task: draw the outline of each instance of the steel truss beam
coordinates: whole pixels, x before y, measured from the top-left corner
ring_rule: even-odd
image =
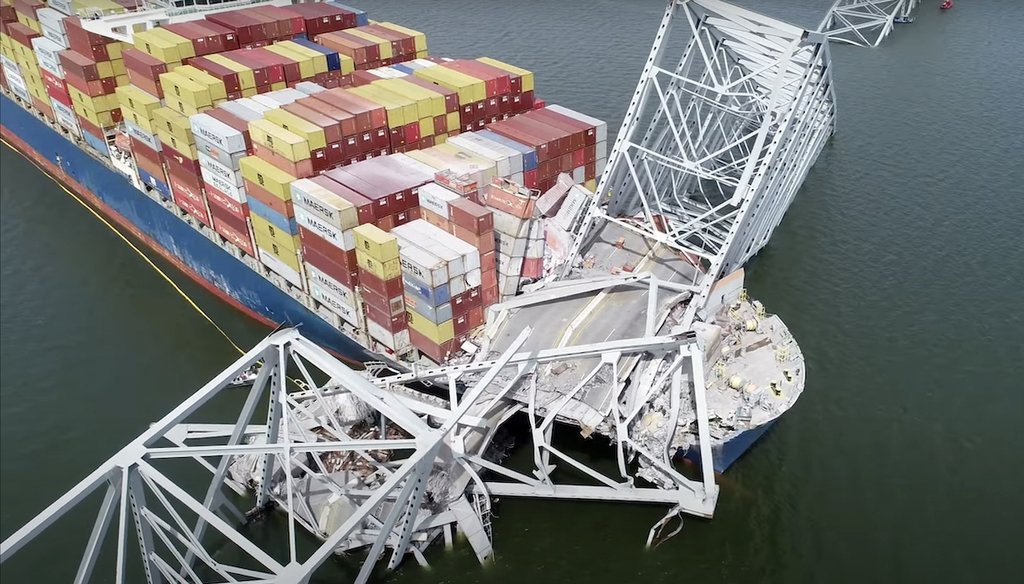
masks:
[[[424,564],[423,549],[443,534],[462,529],[482,562],[491,557],[490,497],[495,495],[669,504],[672,513],[712,516],[719,492],[709,465],[700,480],[688,479],[674,470],[667,451],[650,452],[641,436],[636,416],[639,404],[666,391],[687,392],[704,418],[701,348],[683,336],[650,337],[528,352],[520,350],[532,331],[527,327],[499,358],[460,369],[432,370],[369,381],[291,329],[273,333],[0,544],[0,561],[6,561],[96,490],[106,487],[74,581],[87,583],[94,575],[122,583],[133,563],[132,536],[142,556],[135,558],[149,582],[306,582],[335,553],[368,549],[354,582],[367,582],[378,560],[390,549],[386,567],[395,569],[409,553]],[[584,429],[602,417],[589,414],[578,398],[594,391],[608,392],[618,475],[607,475],[568,455],[553,431],[554,424],[567,422]],[[506,467],[486,454],[496,430],[524,409],[532,429],[535,466],[532,473]],[[253,540],[242,527],[248,518],[229,501],[227,488],[241,495],[256,516],[271,503],[287,518],[282,543]],[[558,394],[545,389],[541,364],[597,359],[596,367],[569,392]],[[645,397],[623,393],[616,369],[624,358],[637,359],[641,369],[653,372]],[[446,400],[417,392],[401,384],[441,377],[460,380],[466,389],[455,399]],[[229,392],[238,393],[239,410],[224,423],[210,422],[203,408],[216,397],[222,405]],[[96,575],[98,554],[112,545],[117,559],[111,574]],[[256,364],[261,367],[251,388],[243,392],[233,380]],[[652,484],[640,484],[630,468],[638,460]],[[700,433],[703,460],[713,460],[707,431]],[[300,540],[322,540],[311,554],[300,554]],[[196,472],[211,479],[195,491]],[[267,405],[267,416],[256,420],[260,403]],[[683,373],[694,381],[683,387]]]
[[[830,41],[868,47],[876,47],[892,32],[897,18],[910,16],[919,0],[836,0],[818,29],[828,35]]]
[[[704,269],[683,324],[687,327],[716,279],[743,264],[766,244],[834,128],[835,109],[826,37],[716,0],[674,0],[669,4],[616,141],[570,258],[578,258],[607,222],[616,223],[698,260]],[[685,45],[681,57],[670,57],[669,47]]]

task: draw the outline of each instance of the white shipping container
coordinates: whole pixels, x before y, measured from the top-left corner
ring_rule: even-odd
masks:
[[[419,196],[420,206],[433,212],[447,219],[449,218],[449,213],[448,202],[459,199],[459,195],[435,183],[431,182],[421,186],[419,190]]]
[[[498,252],[509,256],[520,257],[524,257],[528,240],[525,237],[521,238],[512,238],[499,232],[495,232],[496,248]]]
[[[338,249],[345,251],[350,251],[355,249],[355,238],[352,229],[342,232],[338,227],[329,224],[313,214],[299,206],[294,206],[295,218],[299,225],[305,227]]]
[[[63,21],[67,15],[58,11],[50,7],[54,7],[60,2],[49,2],[49,7],[40,8],[35,14],[41,26],[48,27],[53,29],[61,33],[67,33]]]
[[[47,3],[50,8],[55,9],[60,12],[64,14],[72,17],[75,13],[72,7],[72,0],[51,0]]]
[[[294,205],[310,212],[335,227],[343,231],[351,230],[358,225],[358,213],[353,204],[308,179],[300,179],[290,184],[290,191]]]
[[[397,354],[402,354],[411,349],[411,345],[408,328],[403,329],[394,335],[378,324],[371,320],[367,320],[367,330],[371,338],[376,340],[393,351]]]
[[[387,156],[390,158],[426,176],[433,178],[437,171],[438,170],[409,156],[403,153],[395,153]]]
[[[481,285],[482,279],[482,275],[480,267],[467,271],[465,278],[466,284],[469,288],[473,288]]]
[[[607,159],[607,141],[599,141],[596,145],[596,152],[595,159]]]
[[[400,263],[402,270],[432,288],[436,288],[447,283],[450,279],[446,263],[440,258],[426,250],[411,246],[404,246],[400,245]]]
[[[64,75],[59,61],[58,52],[65,50],[62,46],[44,37],[35,37],[31,42],[40,68],[59,78],[63,79]]]
[[[262,119],[263,113],[273,108],[269,108],[249,98],[240,98],[240,99],[223,103],[219,107],[245,121],[249,122]]]
[[[73,109],[62,103],[59,100],[51,99],[51,104],[56,120],[59,124],[67,129],[74,135],[79,136],[81,132],[77,118]]]
[[[480,253],[476,247],[429,223],[421,219],[410,222],[402,227],[411,228],[417,235],[413,241],[420,241],[420,237],[429,238],[460,254],[466,271],[480,267]]]
[[[273,99],[279,101],[283,106],[308,96],[304,92],[291,88],[287,88],[280,90],[268,93]]]
[[[138,140],[158,152],[162,151],[162,145],[157,137],[147,132],[132,122],[125,120],[125,129],[128,135]]]
[[[453,296],[466,292],[468,288],[464,277],[460,276],[449,281],[450,293]]]
[[[257,248],[260,258],[261,263],[277,274],[281,276],[287,281],[300,289],[304,287],[300,274],[271,253],[261,248]]]
[[[598,158],[596,161],[596,175],[599,179],[602,175],[607,164],[607,158]]]
[[[327,90],[325,88],[313,82],[304,81],[296,84],[295,89],[300,91],[307,95],[313,95]]]
[[[234,200],[240,203],[244,203],[247,201],[244,189],[239,188],[212,172],[208,168],[200,167],[201,176],[208,185]]]
[[[578,167],[572,170],[572,174],[573,182],[577,184],[581,184],[585,182],[585,167]]]
[[[466,136],[495,151],[506,155],[509,160],[512,175],[521,174],[524,172],[523,155],[521,151],[483,135],[473,132],[460,134],[459,137]]]
[[[359,326],[359,314],[356,309],[335,296],[311,280],[309,283],[309,289],[312,296],[331,311],[339,316],[345,321],[354,326]]]
[[[203,153],[199,155],[200,166],[207,169],[212,173],[238,188],[244,188],[244,180],[240,171],[231,169],[225,166],[213,158]]]
[[[529,229],[529,221],[493,207],[487,207],[492,213],[494,227],[494,231],[512,238],[526,237]]]
[[[355,292],[351,289],[307,262],[305,264],[307,279],[311,284],[316,284],[332,294],[341,301],[354,309],[357,306]]]
[[[543,258],[546,247],[546,243],[544,239],[535,240],[535,239],[528,240],[524,256],[533,259]]]
[[[571,231],[573,226],[584,212],[587,204],[590,198],[590,194],[585,190],[577,186],[573,186],[568,192],[558,212],[552,219],[553,223],[565,231]]]
[[[516,275],[512,275],[504,276],[499,274],[498,281],[498,289],[499,293],[503,298],[513,296],[517,293],[520,281],[520,276]]]
[[[246,147],[243,133],[204,113],[199,113],[189,117],[190,125],[193,134],[204,139],[228,152],[233,153],[245,151]]]
[[[197,151],[217,161],[227,168],[234,170],[240,170],[240,159],[248,155],[246,151],[230,153],[202,138],[194,135]]]
[[[446,143],[453,144],[494,162],[498,176],[506,178],[510,177],[513,173],[511,163],[507,154],[499,152],[488,144],[482,143],[479,138],[471,134],[462,134],[447,138]]]
[[[596,142],[607,141],[607,123],[597,119],[556,104],[548,104],[547,109],[595,127],[595,132]]]
[[[446,262],[448,269],[449,277],[453,280],[465,273],[465,267],[463,259],[461,255],[453,250],[433,240],[416,242],[417,246],[431,253]]]
[[[67,50],[70,46],[70,45],[66,35],[44,25],[42,28],[42,33],[44,37]]]
[[[510,276],[511,275],[519,276],[521,274],[524,258],[522,257],[511,257],[507,255],[499,253],[496,257],[497,263],[497,270],[500,275]]]

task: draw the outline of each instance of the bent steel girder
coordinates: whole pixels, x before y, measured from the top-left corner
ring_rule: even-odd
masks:
[[[835,103],[826,37],[716,0],[675,0],[670,2],[585,221],[581,225],[571,258],[581,257],[603,226],[611,221],[670,247],[701,265],[703,271],[695,275],[697,291],[684,325],[689,324],[717,277],[742,265],[767,243],[835,126]],[[670,47],[683,47],[680,58],[670,57]]]
[[[387,569],[396,568],[409,553],[425,565],[424,549],[441,536],[461,529],[482,562],[491,558],[490,498],[495,495],[665,504],[677,513],[711,517],[717,500],[703,394],[701,349],[687,336],[647,337],[537,351],[521,350],[532,330],[526,327],[496,360],[368,380],[291,329],[273,333],[0,544],[0,561],[6,561],[94,492],[106,487],[74,581],[89,582],[94,576],[120,583],[132,577],[150,582],[307,582],[329,558],[339,555],[354,563],[352,582],[365,583],[388,549]],[[701,452],[706,467],[701,480],[686,478],[673,469],[671,452],[652,448],[636,416],[639,405],[671,391],[676,409],[682,396],[692,401],[705,422],[699,423]],[[619,473],[609,476],[572,456],[552,430],[556,421],[590,431],[588,424],[611,424]],[[524,409],[531,425],[536,464],[531,476],[488,457],[487,450],[498,429]],[[568,393],[553,392],[544,384],[542,364],[598,360],[598,366]],[[623,390],[616,367],[623,358],[634,358],[648,375],[644,397]],[[459,381],[465,389],[453,400],[424,394],[403,384],[441,377]],[[276,507],[285,525],[270,538],[248,528],[250,519]],[[226,392],[240,392],[232,413],[216,407],[217,423],[203,407]],[[261,367],[250,389],[244,390],[232,381],[256,363]],[[595,393],[609,396],[601,414],[577,398]],[[106,574],[97,565],[102,550],[113,550],[114,564]],[[638,462],[644,473],[634,472],[630,461]],[[245,514],[238,504],[254,506]]]
[[[918,0],[837,0],[827,14],[818,29],[828,36],[829,40],[857,46],[876,47],[892,32],[896,18],[909,16],[918,4]]]

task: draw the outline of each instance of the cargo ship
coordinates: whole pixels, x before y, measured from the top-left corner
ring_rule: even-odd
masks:
[[[681,326],[704,345],[715,470],[724,471],[798,399],[804,387],[803,356],[782,321],[744,294],[741,268],[700,292],[680,287],[681,296],[658,306],[634,293],[642,267],[666,284],[679,277],[696,283],[709,267],[699,257],[651,246],[623,221],[608,223],[584,244],[581,233],[592,222],[599,184],[609,160],[607,124],[535,96],[533,72],[488,57],[452,58],[430,55],[425,34],[395,23],[372,20],[362,10],[335,2],[239,2],[187,7],[122,0],[2,0],[2,128],[5,141],[216,296],[269,326],[298,326],[304,336],[351,362],[384,364],[394,374],[469,363],[498,352],[523,322],[551,321],[552,329],[535,335],[536,347],[563,347],[583,330],[593,337],[599,327],[582,324],[593,311],[593,292],[607,298],[610,289],[587,285],[598,277],[621,278],[620,301],[604,321],[639,324],[639,338]],[[651,442],[694,457],[698,423],[694,407],[680,415],[654,402],[634,404]],[[579,412],[558,419],[607,434],[611,397],[575,394]],[[566,289],[582,290],[565,304],[535,304],[522,300]],[[600,331],[599,343],[625,334],[632,324]],[[673,431],[657,433],[669,415]]]

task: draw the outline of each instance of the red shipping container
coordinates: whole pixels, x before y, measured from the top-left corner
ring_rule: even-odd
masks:
[[[342,31],[336,31],[315,36],[315,42],[352,58],[357,69],[368,69],[373,68],[372,63],[380,59],[379,46],[371,41]]]
[[[360,290],[364,304],[366,307],[381,315],[388,315],[392,317],[404,316],[405,312],[404,296],[400,294],[399,296],[390,298],[382,296],[377,292],[364,287],[364,279],[366,272],[362,270],[359,272]]]
[[[309,158],[299,162],[293,162],[265,147],[257,143],[253,143],[253,150],[255,155],[295,178],[306,178],[314,175],[313,164]],[[319,156],[322,160],[325,156],[322,149],[318,149]]]
[[[339,140],[345,136],[350,136],[356,134],[356,125],[355,116],[351,113],[343,109],[312,97],[307,97],[296,101],[295,104],[297,104],[335,120],[340,132]],[[328,139],[329,142],[333,141]]]
[[[213,206],[217,206],[225,212],[243,223],[248,219],[249,213],[248,205],[245,203],[241,203],[227,195],[214,188],[208,183],[204,183],[204,187],[207,199],[211,206],[211,211]]]
[[[163,144],[162,147],[165,161],[168,165],[169,171],[174,170],[180,170],[181,173],[193,176],[201,181],[201,168],[198,162],[184,155],[167,144]]]
[[[241,10],[236,10],[206,15],[205,20],[227,28],[235,32],[239,46],[248,44],[256,40],[261,40],[265,38],[264,31],[259,26],[261,22],[248,16]]]
[[[78,119],[81,129],[100,139],[105,139],[105,133],[103,129],[97,126],[87,119],[86,119],[79,115],[75,115]]]
[[[13,39],[22,45],[30,49],[32,48],[31,39],[42,36],[42,35],[31,28],[18,22],[12,22],[7,24],[7,34]]]
[[[468,231],[476,236],[487,233],[493,229],[493,213],[483,206],[466,199],[459,198],[449,202],[449,219],[456,225]]]
[[[350,170],[358,168],[358,164],[343,168],[333,169],[324,175],[374,202],[374,214],[379,218],[389,215],[394,211],[393,204],[395,190],[378,183],[372,183],[350,173]]]
[[[189,22],[198,29],[206,33],[207,44],[212,54],[217,54],[228,51],[239,49],[239,43],[236,33],[231,29],[207,20],[198,20]]]
[[[282,106],[282,109],[311,123],[324,130],[325,140],[328,143],[339,142],[342,138],[342,130],[340,121],[333,118],[317,110],[308,107],[308,103],[317,101],[304,98],[293,103]]]
[[[191,65],[208,73],[214,77],[220,80],[225,84],[225,88],[228,93],[235,93],[241,91],[240,79],[238,73],[219,63],[213,61],[204,57],[197,57],[189,61]]]
[[[32,96],[31,100],[34,107],[46,118],[52,123],[55,120],[52,107],[51,105],[33,96]]]
[[[15,11],[38,21],[37,12],[40,8],[46,7],[44,3],[37,0],[14,0],[13,7]]]
[[[216,221],[220,221],[225,223],[232,227],[235,231],[244,232],[248,232],[248,213],[241,216],[232,209],[226,208],[222,203],[226,201],[233,203],[235,207],[242,205],[219,193],[218,197],[212,197],[210,188],[206,190],[208,206],[211,216]]]
[[[160,165],[163,161],[163,157],[161,153],[153,149],[147,144],[133,137],[129,136],[130,140],[130,147],[134,157],[138,163],[139,159],[144,159],[155,165]]]
[[[450,113],[459,111],[459,104],[457,92],[442,86],[436,85],[424,79],[412,75],[401,78],[402,80],[432,91],[444,96],[446,113]]]
[[[374,274],[360,267],[359,272],[360,286],[375,293],[379,298],[389,298],[400,297],[404,292],[404,285],[401,276],[385,281]]]
[[[376,211],[376,207],[373,201],[344,185],[330,178],[329,173],[320,176],[312,177],[312,181],[351,203],[356,207],[358,219],[360,224],[376,222],[378,216]]]
[[[167,174],[172,190],[175,190],[197,203],[205,207],[205,194],[203,191],[203,183],[200,177],[188,174],[180,169],[168,164],[167,169]]]
[[[184,210],[190,215],[205,225],[210,226],[210,221],[209,216],[204,207],[198,205],[191,199],[177,190],[175,190],[173,177],[172,179],[172,194],[173,200],[178,207]]]
[[[354,115],[356,119],[356,132],[366,132],[374,128],[387,127],[386,110],[381,106],[349,92],[343,89],[338,88],[314,94],[312,97],[333,106],[344,110]]]
[[[296,36],[305,34],[305,20],[299,15],[285,9],[274,6],[265,5],[253,7],[251,10],[259,13],[277,22],[278,36],[289,38]]]
[[[495,271],[497,267],[497,254],[493,247],[490,251],[485,252],[481,250],[480,263],[482,272]],[[493,244],[494,241],[493,234],[490,239]]]
[[[288,218],[293,218],[295,215],[292,201],[284,201],[268,191],[263,187],[246,179],[244,183],[247,197],[255,199],[265,206],[269,207],[281,215]]]
[[[257,257],[255,247],[250,237],[247,228],[244,232],[235,229],[214,215],[214,230],[249,255],[253,257]]]
[[[454,334],[457,336],[465,334],[471,331],[468,309],[465,313],[453,316],[453,322]]]
[[[587,162],[584,167],[585,171],[584,174],[586,180],[596,179],[596,162]]]
[[[495,249],[495,241],[494,232],[489,229],[478,235],[467,229],[458,225],[449,223],[452,234],[461,240],[474,245],[482,254],[490,252]]]
[[[305,22],[305,29],[308,37],[313,38],[319,34],[349,28],[356,26],[356,16],[353,12],[323,3],[302,3],[290,5],[283,9],[302,16]]]
[[[455,341],[451,340],[439,345],[434,343],[428,338],[410,327],[409,329],[410,341],[421,353],[439,364],[444,363],[451,355],[455,346]]]
[[[366,309],[366,314],[368,319],[378,324],[389,332],[395,334],[407,328],[407,316],[404,310],[398,315],[393,316],[371,304],[365,302],[364,296],[364,305]]]
[[[71,16],[63,19],[62,21],[69,44],[73,50],[78,51],[80,47],[85,47],[108,44],[115,41],[107,37],[87,31],[82,27],[80,18],[76,16]]]
[[[395,56],[392,62],[399,62],[414,59],[416,51],[415,40],[412,36],[380,25],[370,24],[359,29],[391,42],[392,51]]]
[[[298,62],[285,56],[284,56],[262,48],[253,50],[252,54],[265,61],[270,67],[271,83],[284,82],[296,82],[302,80],[301,74]]]
[[[594,139],[596,130],[587,124],[562,115],[545,108],[540,108],[524,114],[524,118],[542,123],[552,128],[556,128],[569,136],[570,140],[566,151],[582,149],[586,145],[589,132],[591,144]]]
[[[492,286],[494,287],[483,288],[481,293],[484,309],[499,302],[500,295],[497,286]]]

